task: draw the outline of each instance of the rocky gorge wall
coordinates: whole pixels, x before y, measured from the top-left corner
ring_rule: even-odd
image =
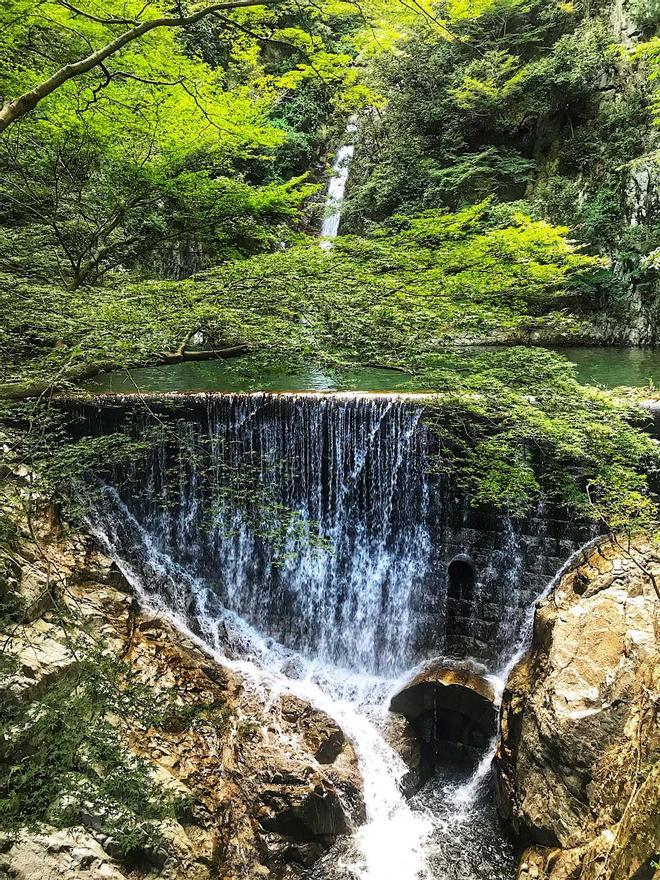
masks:
[[[609,262],[616,288],[587,318],[589,328],[583,337],[584,344],[607,344],[641,346],[657,346],[660,332],[660,281],[657,250],[660,219],[660,179],[658,161],[658,133],[649,109],[656,102],[655,83],[647,62],[630,60],[637,48],[657,35],[659,25],[657,4],[643,0],[613,0],[606,5],[608,31],[622,58],[618,65],[609,65],[597,85],[594,100],[597,118],[619,120],[613,123],[614,136],[608,142],[606,133],[599,154],[586,163],[578,161],[570,173],[574,178],[576,206],[566,208],[565,217],[555,216],[556,221],[575,225],[576,237],[584,236],[588,244]],[[637,116],[629,123],[639,136],[635,146],[621,138],[627,124],[621,120],[636,107]],[[579,140],[590,136],[588,119],[582,132],[577,128],[577,157],[581,156]],[[562,151],[562,145],[550,152],[548,175],[555,173],[553,152]],[[572,131],[566,155],[571,156]],[[570,157],[563,166],[571,168]]]
[[[649,880],[659,876],[660,828],[660,730],[657,725],[660,696],[659,609],[660,559],[652,547],[638,543],[630,547],[606,541],[589,551],[567,572],[537,610],[531,651],[514,669],[505,688],[501,712],[501,738],[495,763],[501,811],[526,849],[520,860],[518,880]]]

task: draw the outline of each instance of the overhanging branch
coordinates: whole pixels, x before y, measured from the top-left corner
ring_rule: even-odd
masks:
[[[247,342],[224,348],[204,351],[188,351],[180,349],[174,352],[166,352],[156,358],[139,361],[128,364],[105,360],[64,370],[56,379],[35,381],[8,383],[0,386],[0,401],[22,400],[39,397],[57,391],[70,383],[79,383],[104,373],[124,369],[135,369],[147,366],[161,366],[172,365],[186,361],[227,360],[245,355],[255,350]]]
[[[228,2],[217,3],[209,5],[188,16],[162,17],[149,20],[132,27],[101,48],[82,59],[65,65],[48,78],[29,91],[4,103],[0,109],[0,134],[20,118],[35,109],[39,102],[51,94],[68,81],[89,72],[129,44],[156,29],[165,27],[172,28],[187,27],[211,15],[236,9],[277,4],[280,0],[228,0]]]

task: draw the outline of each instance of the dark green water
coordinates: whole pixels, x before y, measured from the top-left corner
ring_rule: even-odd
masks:
[[[246,393],[256,391],[318,392],[355,391],[409,392],[419,390],[410,376],[398,371],[381,368],[355,368],[335,373],[310,369],[291,374],[274,370],[261,371],[258,376],[241,370],[240,360],[230,361],[214,361],[186,362],[170,366],[145,368],[104,374],[85,384],[86,389],[95,392],[112,392],[129,393],[138,391],[165,392],[204,392],[209,391]]]
[[[612,388],[621,386],[642,387],[652,384],[656,387],[660,387],[660,350],[605,347],[601,348],[591,347],[562,348],[557,351],[576,365],[578,378],[583,384],[600,385],[607,388]]]
[[[151,392],[201,392],[212,391],[225,392],[286,391],[291,392],[314,391],[410,392],[423,391],[407,374],[383,368],[354,368],[339,372],[323,372],[311,369],[300,371],[294,374],[276,370],[253,372],[241,366],[241,359],[229,361],[184,362],[178,365],[144,368],[105,374],[85,384],[87,390],[98,393],[107,392],[129,393],[138,391]],[[559,353],[576,365],[578,377],[582,383],[612,388],[623,385],[635,387],[647,386],[650,382],[660,388],[660,350],[580,347],[559,349]]]

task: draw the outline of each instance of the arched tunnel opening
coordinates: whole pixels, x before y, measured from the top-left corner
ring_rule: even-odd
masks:
[[[476,571],[473,563],[469,556],[461,554],[453,558],[448,567],[448,585],[447,590],[448,598],[466,603],[471,604],[474,598],[474,594],[476,582]]]
[[[484,677],[469,669],[438,666],[422,672],[391,698],[390,710],[403,716],[411,725],[420,748],[420,769],[422,779],[428,779],[442,768],[450,765],[475,766],[497,730],[497,709],[493,687]]]
[[[468,646],[474,635],[473,631],[475,619],[474,608],[477,579],[477,574],[475,566],[471,558],[465,554],[459,554],[450,561],[447,571],[445,633],[446,645],[449,653],[459,657],[465,656],[469,651]]]

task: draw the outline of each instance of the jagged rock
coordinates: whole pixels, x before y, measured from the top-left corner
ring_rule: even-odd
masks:
[[[387,744],[399,755],[408,770],[401,780],[401,788],[406,797],[411,797],[418,792],[426,780],[422,770],[422,758],[420,744],[414,729],[408,720],[401,715],[392,712],[385,720],[382,732]]]
[[[290,775],[264,784],[260,789],[259,796],[262,806],[258,811],[256,816],[261,825],[268,831],[275,831],[288,838],[303,842],[321,841],[328,837],[334,838],[348,829],[347,819],[335,788],[323,782],[308,778],[304,775],[297,777]]]
[[[78,660],[71,648],[78,638],[102,638],[106,652],[129,665],[134,682],[152,688],[155,693],[174,695],[182,713],[151,729],[138,719],[121,717],[121,732],[127,748],[147,763],[158,783],[186,798],[190,806],[180,808],[176,818],[161,821],[157,831],[167,845],[167,852],[135,852],[131,856],[156,876],[173,880],[244,880],[249,877],[293,878],[315,861],[364,814],[362,785],[354,749],[335,722],[325,713],[289,694],[269,695],[262,685],[213,660],[170,624],[139,607],[116,567],[84,538],[67,538],[49,524],[42,526],[39,554],[26,540],[18,551],[27,569],[56,572],[59,601],[76,613],[64,628],[59,618],[46,609],[35,619],[16,624],[6,646],[18,663],[0,683],[15,700],[30,701],[74,669]],[[86,870],[86,877],[119,880],[130,873],[121,862],[123,855],[105,815],[83,800],[68,812],[85,827],[70,833],[89,843],[95,859],[84,859],[86,867],[75,867],[79,842],[51,858],[41,836],[25,832],[20,844],[5,851],[1,865],[12,877],[48,880]],[[0,761],[11,763],[12,742],[3,742]]]
[[[457,759],[477,760],[485,747],[496,732],[497,714],[493,686],[484,678],[472,670],[438,664],[421,671],[392,697],[390,710],[404,716],[413,727],[421,748],[421,778],[423,782],[431,776],[438,765]]]
[[[281,707],[282,715],[291,723],[295,724],[315,758],[321,764],[332,764],[341,753],[346,743],[346,739],[343,732],[334,721],[327,714],[313,708],[298,697],[291,695],[284,695],[281,701]]]
[[[650,859],[660,851],[660,792],[658,763],[660,746],[656,715],[660,667],[656,633],[658,601],[648,570],[660,581],[660,562],[648,547],[632,547],[630,553],[607,542],[562,577],[556,588],[537,610],[531,653],[513,670],[504,695],[501,717],[501,741],[496,762],[500,809],[521,840],[531,845],[521,860],[519,880],[630,880],[655,876]]]
[[[24,834],[14,842],[7,841],[6,846],[0,846],[0,876],[10,877],[14,880],[84,880],[125,880],[126,875],[95,839],[82,829],[53,830],[38,834]]]

